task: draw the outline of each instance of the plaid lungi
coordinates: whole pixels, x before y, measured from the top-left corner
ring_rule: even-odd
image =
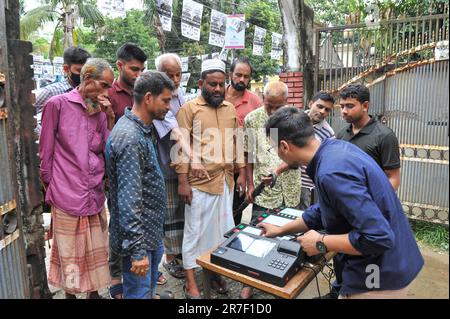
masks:
[[[52,231],[53,239],[51,251],[49,272],[48,277],[48,283],[55,287],[62,288],[68,293],[72,294],[95,291],[109,286],[110,282],[110,278],[108,264],[108,248],[109,250],[107,219],[105,209],[100,213],[95,215],[82,217],[71,215],[60,210],[52,206]]]
[[[164,230],[165,237],[164,242],[165,253],[175,255],[182,253],[182,246],[184,223],[184,215],[185,205],[183,200],[178,196],[178,183],[177,179],[166,179],[165,181],[167,200],[167,207],[165,219]]]

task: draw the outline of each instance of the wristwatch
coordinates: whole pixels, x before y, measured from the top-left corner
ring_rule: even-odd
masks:
[[[327,235],[325,234],[322,235],[320,240],[316,242],[316,247],[317,249],[320,253],[325,254],[327,252],[327,248],[323,241],[325,236]]]

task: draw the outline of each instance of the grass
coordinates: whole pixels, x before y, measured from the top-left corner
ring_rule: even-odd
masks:
[[[422,221],[414,220],[410,220],[410,224],[415,236],[416,240],[426,245],[431,247],[442,251],[449,252],[449,227],[445,225],[440,225]]]

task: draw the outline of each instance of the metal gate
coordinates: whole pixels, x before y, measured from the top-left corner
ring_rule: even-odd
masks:
[[[337,94],[345,86],[351,83],[363,83],[369,87],[371,95],[369,112],[393,129],[399,139],[402,163],[401,174],[401,185],[398,193],[405,211],[410,217],[439,223],[448,224],[449,200],[449,90],[448,29],[449,25],[448,6],[445,7],[445,14],[384,21],[375,27],[362,24],[316,29],[316,45],[315,78],[315,90],[325,90]],[[347,124],[341,118],[339,109],[335,108],[330,118],[331,125],[337,132]]]
[[[11,95],[10,70],[8,62],[8,48],[7,21],[11,16],[6,17],[5,13],[9,12],[9,1],[0,1],[0,299],[23,298],[29,298],[29,286],[27,272],[27,264],[25,250],[24,237],[22,231],[22,223],[20,213],[19,207],[18,209],[16,171],[14,151],[15,143],[14,125],[11,114],[14,112],[11,107],[13,99]]]

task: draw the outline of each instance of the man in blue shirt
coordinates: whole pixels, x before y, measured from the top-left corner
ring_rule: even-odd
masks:
[[[302,110],[291,107],[278,110],[268,121],[265,132],[269,135],[273,129],[277,130],[278,138],[271,137],[272,142],[278,149],[279,156],[292,168],[307,164],[307,172],[313,181],[318,191],[318,203],[308,208],[300,218],[281,227],[261,223],[265,236],[274,237],[289,233],[304,232],[298,239],[306,253],[311,256],[330,251],[336,252],[334,263],[337,282],[340,286],[339,298],[406,298],[406,288],[418,274],[424,262],[395,191],[383,171],[371,157],[357,147],[347,142],[333,139],[328,139],[322,142],[314,138],[314,129],[308,116]],[[324,235],[315,230],[325,230]]]
[[[174,84],[164,73],[148,71],[143,73],[136,81],[134,88],[134,104],[131,110],[126,108],[125,113],[114,127],[109,137],[106,147],[106,159],[107,171],[110,183],[110,194],[111,208],[110,231],[111,249],[122,257],[123,283],[123,297],[130,299],[149,299],[154,297],[158,273],[158,266],[163,255],[164,221],[167,205],[163,175],[158,162],[157,152],[154,145],[152,120],[163,119],[170,108]]]

